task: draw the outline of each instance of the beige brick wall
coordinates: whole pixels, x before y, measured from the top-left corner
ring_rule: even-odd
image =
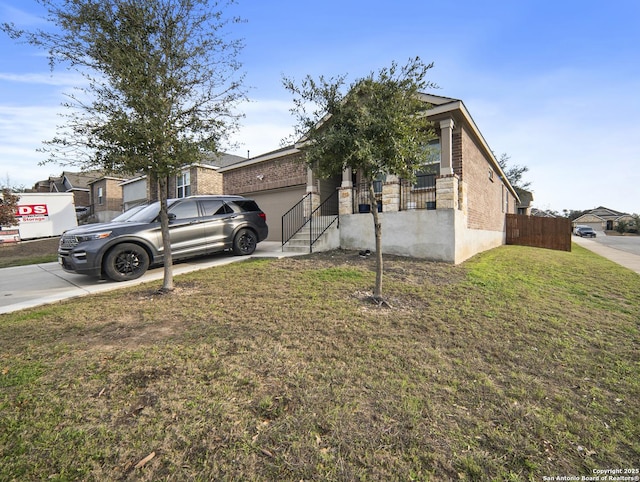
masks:
[[[253,164],[224,172],[224,194],[245,194],[267,190],[307,184],[307,168],[300,153],[296,153],[284,157]]]
[[[504,199],[505,195],[509,197],[508,205],[510,214],[515,212],[515,198],[505,187],[499,177],[469,131],[463,125],[454,136],[454,171],[460,175],[462,181],[466,183],[467,195],[467,205],[468,227],[472,229],[480,229],[498,231],[503,230],[505,221]],[[490,178],[490,172],[493,172],[493,179]]]
[[[213,169],[200,167],[192,167],[190,171],[191,191],[191,195],[218,194],[223,194],[223,175]]]
[[[103,178],[91,184],[91,196],[94,213],[114,211],[122,211],[122,190],[119,184],[122,180],[118,179]],[[102,204],[99,204],[99,199],[98,194],[99,188],[102,188],[103,192]]]

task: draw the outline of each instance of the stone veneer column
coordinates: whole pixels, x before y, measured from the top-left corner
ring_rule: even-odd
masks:
[[[307,194],[310,194],[310,203],[305,203],[304,210],[304,215],[307,219],[315,209],[319,206],[321,201],[320,196],[318,185],[316,181],[316,177],[313,172],[312,168],[307,168],[307,186],[306,190]]]
[[[455,175],[451,175],[449,176],[443,176],[436,179],[436,209],[459,209],[459,178]]]
[[[338,192],[339,200],[339,214],[342,215],[353,214],[353,193],[352,170],[351,168],[346,168],[342,174],[342,182]]]
[[[458,209],[461,210],[464,214],[468,214],[467,193],[467,184],[465,181],[461,180],[458,187],[459,191],[459,202]]]
[[[440,175],[447,176],[454,174],[453,168],[452,141],[452,134],[454,126],[454,122],[453,119],[447,119],[440,121],[441,137],[440,135],[441,153]]]
[[[383,212],[395,212],[399,211],[400,205],[400,182],[397,176],[391,175],[387,175],[387,179],[382,186],[382,208]]]

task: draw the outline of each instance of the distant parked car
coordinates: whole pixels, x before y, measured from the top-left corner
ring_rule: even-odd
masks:
[[[76,216],[78,220],[85,217],[89,215],[90,212],[90,208],[85,206],[76,206],[75,208]]]
[[[585,226],[580,226],[576,228],[576,235],[580,236],[581,237],[589,237],[594,238],[596,237],[596,233],[591,227]]]
[[[88,225],[65,231],[61,237],[58,250],[59,261],[65,271],[95,276],[105,276],[116,281],[133,280],[143,275],[150,265],[163,263],[163,245],[159,218],[160,204],[156,202],[145,207],[123,221]],[[183,259],[232,249],[236,255],[248,255],[254,252],[258,243],[266,239],[268,232],[265,215],[255,201],[238,196],[194,196],[168,201],[169,226],[173,259]]]

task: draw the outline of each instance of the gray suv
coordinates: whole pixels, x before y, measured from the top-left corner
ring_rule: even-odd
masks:
[[[147,206],[122,222],[116,222],[87,225],[68,230],[61,236],[58,251],[59,261],[65,271],[94,276],[107,277],[116,281],[133,280],[143,275],[150,265],[161,264],[163,260],[163,247],[159,216],[160,205],[156,202]],[[231,249],[236,255],[249,255],[255,251],[257,243],[263,241],[268,235],[266,217],[255,201],[238,196],[194,196],[168,201],[169,226],[173,260],[199,256]]]

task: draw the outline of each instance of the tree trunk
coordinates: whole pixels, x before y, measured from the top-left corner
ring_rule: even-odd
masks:
[[[374,300],[379,303],[383,303],[382,290],[383,262],[382,251],[382,227],[377,207],[377,203],[373,180],[369,184],[369,200],[371,208],[371,213],[373,217],[375,238],[376,271],[376,281],[373,296]]]
[[[174,290],[173,279],[173,260],[171,250],[171,244],[167,206],[167,190],[168,178],[165,176],[159,176],[157,185],[159,193],[161,232],[163,244],[164,270],[164,277],[162,291],[168,292]]]

